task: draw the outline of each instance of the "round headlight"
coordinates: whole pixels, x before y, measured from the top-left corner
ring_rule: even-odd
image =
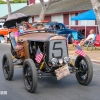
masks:
[[[54,65],[56,65],[58,62],[57,58],[52,58],[51,63]]]
[[[63,59],[59,59],[59,63],[62,64],[63,63]]]
[[[70,58],[69,57],[65,57],[64,60],[64,62],[65,64],[69,62],[70,60]]]

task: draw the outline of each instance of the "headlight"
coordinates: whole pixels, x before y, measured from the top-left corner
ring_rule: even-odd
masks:
[[[63,63],[63,59],[59,59],[59,63],[62,64]]]
[[[70,60],[70,58],[69,57],[65,57],[64,60],[64,62],[65,64],[69,62]]]
[[[58,62],[57,58],[52,58],[51,62],[52,62],[53,65],[56,65]]]

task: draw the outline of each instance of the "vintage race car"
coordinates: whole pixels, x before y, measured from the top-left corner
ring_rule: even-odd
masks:
[[[10,80],[13,78],[15,62],[14,59],[15,58],[23,62],[21,63],[23,70],[24,83],[27,91],[30,92],[35,92],[37,87],[38,79],[38,77],[43,77],[44,73],[46,74],[46,73],[51,75],[57,78],[57,80],[59,80],[66,76],[67,76],[73,73],[74,74],[76,75],[76,78],[80,84],[84,85],[88,85],[91,81],[93,76],[93,69],[92,64],[88,56],[85,57],[78,55],[76,59],[75,58],[75,63],[73,62],[69,56],[68,51],[68,47],[66,42],[66,38],[57,34],[48,32],[46,31],[42,31],[38,30],[40,31],[28,31],[19,36],[19,46],[22,48],[16,49],[13,45],[13,40],[12,42],[13,34],[14,33],[10,33],[11,45],[11,52],[13,56],[9,55],[11,54],[9,53],[4,54],[2,62],[2,65],[4,76],[6,80]]]

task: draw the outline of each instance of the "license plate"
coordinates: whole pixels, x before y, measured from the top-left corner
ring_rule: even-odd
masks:
[[[56,73],[57,80],[59,80],[66,76],[70,75],[70,72],[67,64],[65,65],[64,66],[59,68],[55,70],[55,75]]]

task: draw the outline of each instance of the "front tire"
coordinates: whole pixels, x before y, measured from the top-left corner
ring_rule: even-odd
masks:
[[[4,54],[2,61],[2,67],[5,79],[7,80],[11,80],[13,78],[14,68],[13,61],[11,56],[8,52],[7,54]]]
[[[78,69],[78,72],[76,72],[76,77],[79,83],[86,86],[87,85],[91,82],[93,75],[93,68],[92,63],[88,56],[84,57],[83,57],[79,55],[76,59],[75,63],[75,67],[79,68]]]
[[[32,59],[26,59],[24,62],[23,68],[23,72],[24,80],[25,87],[27,91],[32,93],[36,91],[37,85],[37,78],[38,80],[37,75],[36,67]]]

